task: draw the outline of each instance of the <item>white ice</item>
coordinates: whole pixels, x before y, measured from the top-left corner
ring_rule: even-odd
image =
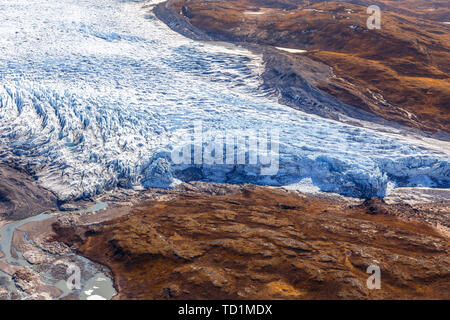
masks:
[[[390,183],[400,186],[450,187],[449,144],[412,136],[406,137],[392,133],[382,133],[308,115],[277,103],[276,98],[259,89],[262,58],[245,50],[192,41],[177,34],[156,19],[140,2],[112,0],[0,0],[0,161],[18,163],[34,172],[39,184],[53,191],[62,199],[94,195],[116,187],[128,188],[164,184],[186,177],[186,167],[177,167],[160,160],[165,157],[164,150],[169,150],[183,142],[177,132],[190,127],[193,121],[201,119],[206,130],[241,130],[253,128],[278,128],[280,132],[280,170],[273,178],[254,176],[246,166],[232,167],[218,165],[211,167],[197,166],[203,179],[215,181],[244,182],[279,185],[294,185],[303,180],[323,190],[354,196],[384,195]]]

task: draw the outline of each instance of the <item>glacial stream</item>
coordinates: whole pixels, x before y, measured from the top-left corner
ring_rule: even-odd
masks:
[[[70,253],[61,256],[45,252],[35,246],[36,250],[40,251],[48,257],[46,263],[34,265],[30,263],[23,257],[23,253],[13,249],[16,257],[13,257],[11,251],[14,233],[22,226],[29,223],[43,221],[55,216],[57,213],[49,214],[43,213],[38,215],[21,220],[8,223],[0,228],[0,250],[4,255],[0,260],[5,262],[14,267],[19,266],[27,268],[34,271],[40,275],[41,279],[46,285],[53,286],[61,290],[61,294],[55,299],[61,299],[72,293],[76,295],[82,300],[110,300],[116,293],[112,280],[101,271],[98,266],[87,259],[83,257]],[[17,298],[27,299],[31,295],[17,289],[12,278],[7,273],[0,271],[0,277],[2,277],[2,286],[7,288],[10,293],[17,292],[18,294]],[[75,266],[80,269],[80,288],[69,288],[67,282],[74,271],[66,272],[70,265]],[[72,212],[71,214],[76,215],[95,212],[106,208],[107,203],[100,202],[86,209]],[[25,238],[27,242],[34,245],[32,241],[28,239],[27,233],[25,233]],[[56,269],[62,269],[57,273]]]

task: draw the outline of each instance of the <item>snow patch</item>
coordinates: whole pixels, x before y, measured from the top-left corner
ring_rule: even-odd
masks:
[[[276,47],[276,49],[283,51],[285,51],[291,53],[303,53],[307,52],[307,50],[295,49],[290,48]]]

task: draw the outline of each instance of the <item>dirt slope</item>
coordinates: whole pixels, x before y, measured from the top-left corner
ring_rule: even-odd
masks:
[[[5,165],[0,165],[0,219],[17,220],[26,218],[49,210],[53,210],[57,208],[57,199],[52,193],[36,185],[36,182],[26,173]]]
[[[208,1],[202,0],[170,0],[168,6],[181,17],[213,38],[219,40],[308,50],[307,56],[333,67],[335,76],[315,84],[320,88],[344,102],[390,120],[433,132],[440,131],[450,132],[450,25],[443,23],[450,20],[448,4],[444,0],[436,1],[402,0],[398,1],[321,1],[277,0],[273,1],[241,0]],[[368,16],[367,5],[378,4],[382,9],[382,21],[381,30],[368,30],[366,24]],[[283,53],[294,56],[302,53]]]

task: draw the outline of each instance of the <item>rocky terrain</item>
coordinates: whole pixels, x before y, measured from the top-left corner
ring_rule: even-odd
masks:
[[[25,172],[12,168],[12,167],[0,164],[0,217],[10,220],[17,220],[32,216],[43,212],[57,208],[57,199],[52,193],[42,188],[37,186],[35,182],[30,175]]]
[[[118,295],[116,299],[380,299],[450,299],[448,237],[436,229],[436,220],[425,225],[420,215],[427,215],[432,207],[418,209],[413,206],[402,204],[387,205],[381,200],[370,200],[363,202],[325,194],[308,197],[301,193],[274,188],[264,188],[247,185],[237,186],[200,183],[182,184],[173,190],[146,191],[126,215],[98,223],[79,224],[61,219],[53,224],[54,239],[75,247],[80,254],[110,267],[113,273]],[[371,264],[381,267],[381,290],[369,290],[366,285],[367,269]],[[449,201],[434,204],[443,210],[443,222],[448,230]]]
[[[352,110],[334,109],[333,103],[323,98],[305,99],[305,82],[309,85],[306,93],[317,88],[322,92],[335,97],[349,105],[386,119],[434,133],[441,131],[449,132],[450,84],[449,80],[450,64],[450,27],[447,23],[450,16],[447,1],[429,1],[411,0],[393,1],[375,0],[324,1],[280,0],[272,1],[244,0],[209,1],[205,0],[171,0],[156,7],[155,13],[172,28],[192,38],[228,41],[255,47],[264,53],[266,64],[265,83],[280,93],[282,102],[312,113],[333,116],[333,110],[356,118],[368,118]],[[379,5],[382,10],[382,24],[380,30],[368,30],[366,23],[368,16],[366,10],[369,5]],[[304,65],[317,65],[317,61],[331,67],[332,71],[319,67],[314,67],[316,76],[311,78],[309,70],[302,72]],[[286,52],[275,47],[303,50],[308,52]]]

